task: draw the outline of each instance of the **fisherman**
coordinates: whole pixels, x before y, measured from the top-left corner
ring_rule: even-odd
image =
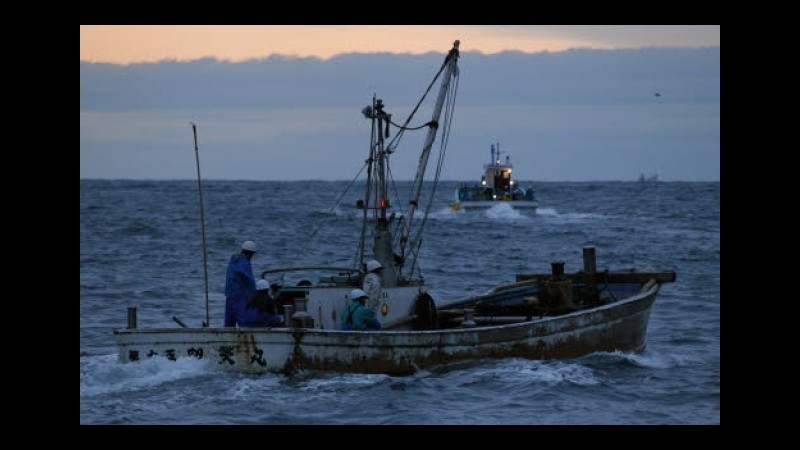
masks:
[[[350,294],[351,303],[343,309],[341,319],[341,328],[344,330],[355,330],[359,331],[368,330],[380,330],[381,326],[374,313],[370,308],[365,305],[368,298],[367,294],[361,289],[353,289]]]
[[[226,300],[224,327],[233,327],[240,323],[246,307],[248,300],[256,291],[256,285],[251,264],[251,260],[256,250],[256,245],[252,240],[247,240],[242,245],[241,252],[232,256],[227,267],[225,290]]]
[[[283,324],[283,317],[277,313],[276,303],[270,294],[270,283],[264,279],[259,279],[256,283],[256,293],[251,297],[247,304],[240,323],[241,326],[250,327],[276,327]]]
[[[366,272],[362,287],[363,291],[365,291],[369,298],[368,301],[368,306],[373,312],[377,312],[381,299],[382,288],[381,283],[381,276],[383,267],[379,261],[373,259],[368,261],[367,260],[365,271]]]

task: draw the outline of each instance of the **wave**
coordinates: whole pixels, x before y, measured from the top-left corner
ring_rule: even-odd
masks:
[[[173,361],[158,356],[132,364],[123,364],[118,361],[118,354],[86,356],[82,353],[80,360],[80,397],[90,397],[153,388],[173,381],[212,373],[205,361],[183,358]]]

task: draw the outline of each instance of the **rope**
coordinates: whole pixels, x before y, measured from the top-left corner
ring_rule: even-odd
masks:
[[[326,212],[330,216],[336,208],[341,202],[344,196],[353,185],[363,171],[367,164],[366,162],[361,168],[356,175],[351,181],[344,189],[339,197],[332,207]],[[305,253],[313,239],[325,223],[323,220],[313,231],[307,240],[305,245],[298,251],[294,258],[295,260]]]
[[[391,182],[397,204],[402,206],[394,179],[389,168],[388,157],[398,145],[403,135],[406,130],[418,130],[428,126],[433,126],[437,124],[432,120],[418,127],[409,127],[408,125],[417,112],[439,77],[450,62],[451,58],[449,54],[431,81],[420,99],[410,114],[402,125],[395,124],[389,120],[387,121],[399,129],[390,142],[385,146],[387,174]],[[441,146],[439,161],[434,182],[434,186],[429,203],[425,212],[423,221],[417,234],[417,241],[420,242],[419,235],[423,227],[427,217],[438,182],[443,156]],[[329,216],[341,202],[344,196],[354,184],[369,162],[368,160],[343,191],[341,195],[328,212]],[[312,233],[306,241],[306,245],[301,248],[295,256],[295,260],[306,252],[313,239],[322,227],[323,223],[322,222]],[[452,119],[452,114],[448,113],[452,108],[453,95],[451,102],[451,92],[448,90],[448,98],[445,116],[445,120],[448,129],[447,134],[449,136],[449,126]],[[355,258],[354,267],[359,259],[359,254],[364,250],[361,242]],[[414,264],[409,274],[413,274],[413,268],[416,263],[417,249],[414,252]],[[458,72],[453,75],[456,80],[458,80]],[[401,209],[402,215],[406,214],[404,209]],[[384,130],[377,130],[379,134]],[[376,132],[373,128],[372,135]],[[365,207],[365,213],[368,203]],[[444,145],[445,138],[442,143]]]
[[[411,277],[416,269],[422,279],[421,267],[417,268],[417,261],[418,256],[421,245],[421,236],[428,219],[429,212],[432,206],[435,194],[437,190],[441,172],[443,165],[450,132],[454,115],[455,102],[460,78],[457,72],[453,74],[454,82],[453,90],[448,90],[445,109],[444,127],[442,131],[442,138],[440,142],[440,147],[438,160],[431,191],[421,223],[417,230],[415,238],[415,248],[410,247],[409,250],[414,254],[412,265],[409,271],[409,277]]]
[[[410,114],[403,125],[399,127],[401,131],[395,135],[386,147],[386,148],[391,150],[399,144],[400,137],[405,129],[409,129],[408,125],[430,91],[439,77],[450,61],[450,57],[447,57],[435,75],[419,101]],[[430,122],[420,127],[420,128],[428,125]],[[420,129],[418,128],[410,128],[413,129]]]
[[[418,130],[428,126],[434,125],[436,121],[431,121],[422,125],[418,127],[408,127],[396,124],[390,120],[388,122],[401,130]]]

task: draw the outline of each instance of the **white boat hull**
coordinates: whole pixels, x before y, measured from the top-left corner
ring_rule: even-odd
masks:
[[[660,287],[654,282],[650,287],[634,295],[616,302],[555,317],[547,317],[511,324],[469,328],[416,331],[368,331],[364,332],[301,328],[205,328],[117,329],[114,333],[120,352],[120,360],[125,363],[159,356],[174,360],[178,358],[195,358],[221,369],[250,373],[293,373],[299,370],[326,370],[361,373],[411,374],[421,369],[442,364],[479,359],[515,357],[534,359],[557,359],[572,358],[598,351],[639,351],[643,349],[651,307]]]

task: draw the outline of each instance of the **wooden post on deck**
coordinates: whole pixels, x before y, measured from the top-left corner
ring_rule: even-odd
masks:
[[[137,328],[137,308],[135,307],[128,307],[127,310],[127,328],[129,329],[133,329]]]
[[[565,261],[551,261],[552,279],[555,280],[564,280],[565,278],[564,269]]]
[[[583,248],[583,252],[584,272],[591,277],[595,275],[596,271],[596,261],[595,246],[587,246]]]
[[[583,271],[587,279],[585,286],[580,291],[579,303],[587,304],[595,304],[599,302],[599,295],[597,290],[596,267],[596,255],[594,246],[585,246],[583,249]]]
[[[476,324],[473,318],[474,316],[474,309],[473,309],[467,308],[469,309],[464,309],[464,319],[461,325],[462,328],[472,328],[476,327]]]
[[[285,305],[283,306],[284,310],[284,324],[287,328],[292,326],[292,316],[294,312],[294,307],[291,305]]]
[[[313,319],[307,311],[307,302],[308,300],[306,297],[294,298],[295,306],[295,312],[291,315],[292,327],[303,328],[313,328]]]

